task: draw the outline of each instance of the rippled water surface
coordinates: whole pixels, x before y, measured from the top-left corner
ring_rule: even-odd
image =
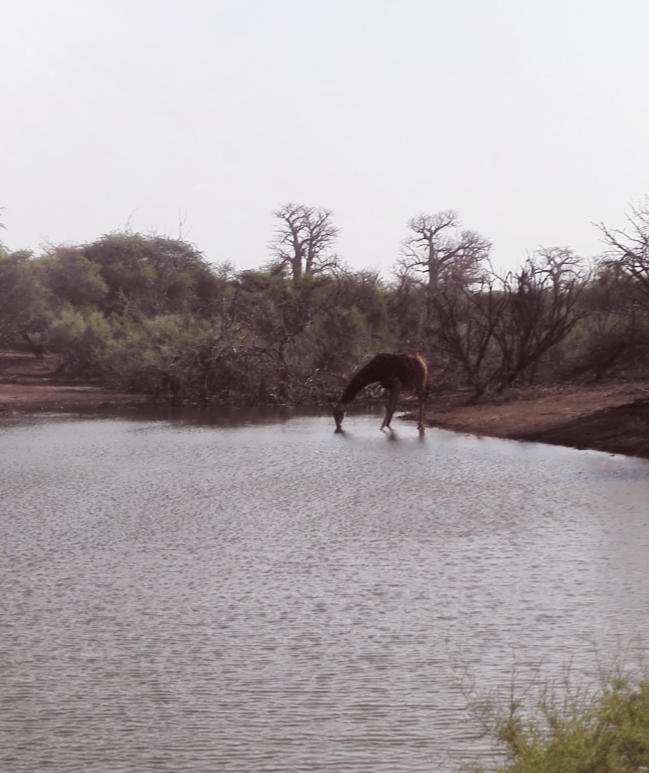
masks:
[[[482,693],[508,685],[514,662],[522,680],[540,664],[551,675],[571,660],[574,672],[591,676],[621,648],[643,648],[649,620],[649,466],[646,461],[429,431],[422,440],[413,426],[397,422],[393,437],[379,431],[380,417],[348,417],[345,435],[335,434],[329,417],[278,417],[242,413],[204,418],[8,417],[0,425],[0,769],[3,773],[280,772],[332,771],[373,773],[448,770],[480,751],[457,681],[467,668]]]

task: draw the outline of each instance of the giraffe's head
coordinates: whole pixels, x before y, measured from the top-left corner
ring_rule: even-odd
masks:
[[[337,429],[339,430],[342,429],[342,422],[345,416],[345,409],[342,403],[338,403],[334,408],[333,413]]]

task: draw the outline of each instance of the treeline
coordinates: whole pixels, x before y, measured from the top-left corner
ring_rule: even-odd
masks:
[[[180,239],[126,232],[107,234],[88,244],[54,246],[40,255],[0,247],[0,350],[24,341],[38,357],[56,353],[62,370],[98,379],[107,386],[180,403],[222,401],[239,404],[321,402],[335,399],[349,370],[377,351],[419,350],[430,360],[432,390],[465,389],[469,398],[542,379],[601,379],[629,368],[645,369],[649,348],[649,201],[631,212],[626,230],[600,229],[607,249],[597,261],[588,263],[566,248],[542,249],[530,256],[518,270],[500,276],[490,265],[490,241],[474,231],[462,229],[455,211],[416,216],[408,224],[408,234],[389,280],[372,271],[351,271],[333,250],[338,232],[329,210],[292,203],[273,212],[275,226],[268,264],[258,270],[237,271],[231,264],[212,265],[196,247]]]

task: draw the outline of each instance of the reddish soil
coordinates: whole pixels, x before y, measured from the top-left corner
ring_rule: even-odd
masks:
[[[458,397],[436,399],[431,396],[427,418],[429,425],[474,434],[550,443],[582,449],[586,448],[649,458],[649,381],[616,381],[598,385],[556,385],[523,389],[511,389],[501,398],[482,401],[475,405],[462,405]]]
[[[15,411],[33,412],[43,410],[73,410],[78,407],[89,407],[110,404],[130,404],[142,402],[138,396],[109,391],[100,386],[83,382],[56,374],[61,362],[56,356],[46,354],[43,361],[38,361],[30,352],[10,351],[0,351],[0,412]]]
[[[508,390],[506,394],[496,399],[485,399],[474,405],[466,405],[467,394],[431,396],[428,403],[427,422],[431,426],[474,434],[551,443],[579,448],[588,448],[649,458],[649,381],[616,381],[598,385],[557,385]],[[0,413],[11,411],[69,410],[104,405],[136,405],[145,402],[140,396],[109,391],[96,384],[90,384],[56,375],[60,362],[54,355],[47,355],[41,363],[29,352],[0,351]]]

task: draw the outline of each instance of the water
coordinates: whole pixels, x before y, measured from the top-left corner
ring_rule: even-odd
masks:
[[[289,772],[386,773],[448,770],[484,751],[458,685],[466,669],[482,694],[508,686],[513,665],[523,685],[538,666],[552,677],[570,662],[578,678],[592,678],[623,649],[633,659],[645,648],[649,606],[648,466],[647,461],[430,431],[421,439],[412,425],[397,423],[394,436],[379,432],[380,416],[347,417],[345,435],[334,434],[331,418],[236,412],[169,416],[4,418],[0,428],[0,765],[2,773]]]

